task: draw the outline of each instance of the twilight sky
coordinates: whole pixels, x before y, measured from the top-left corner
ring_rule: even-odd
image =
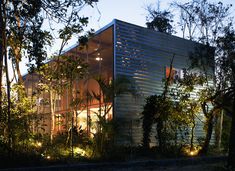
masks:
[[[158,1],[160,2],[160,9],[169,9],[170,7],[170,3],[174,1],[180,2],[182,3],[187,2],[190,0],[98,0],[100,1],[96,4],[100,12],[100,15],[96,7],[95,8],[86,10],[85,14],[90,17],[90,26],[94,28],[96,30],[102,27],[112,21],[114,18],[122,20],[131,23],[142,26],[145,26],[147,12],[146,11],[146,7],[150,4],[157,4]],[[233,4],[232,11],[235,12],[235,1],[233,0],[220,0],[223,4]],[[219,0],[209,0],[211,2],[219,2]]]
[[[160,8],[161,10],[165,9],[169,9],[170,3],[174,1],[175,0],[99,0],[99,2],[93,7],[95,8],[87,7],[81,11],[82,15],[89,17],[89,23],[88,28],[92,28],[96,31],[98,30],[109,23],[114,19],[117,19],[122,20],[127,22],[145,27],[147,11],[146,12],[146,7],[150,4],[157,4],[158,1],[160,1]],[[55,53],[59,48],[60,41],[56,40],[51,48],[48,49],[48,53],[49,55]],[[220,0],[225,4],[233,4],[232,11],[234,14],[235,12],[235,1],[233,0]],[[24,62],[21,63],[22,73],[26,73],[27,69]],[[76,39],[72,39],[74,40],[70,41],[66,48],[70,47],[76,43]],[[177,0],[177,2],[187,2],[187,0]],[[220,2],[217,0],[209,0],[212,2]]]

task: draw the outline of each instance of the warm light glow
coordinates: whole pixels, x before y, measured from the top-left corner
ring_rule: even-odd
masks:
[[[99,108],[90,108],[90,115],[91,125],[90,130],[91,136],[97,133],[97,124],[96,124],[98,120],[97,114],[98,116],[99,112]],[[78,122],[79,128],[81,125],[81,129],[84,129],[84,131],[87,127],[87,112],[86,110],[82,111],[78,110],[77,113],[79,114],[78,117]],[[112,118],[112,108],[107,115],[106,113],[106,119],[108,120]],[[104,111],[102,109],[101,111],[101,115],[104,115]],[[112,107],[109,105],[107,105],[107,108]]]
[[[36,145],[37,147],[41,147],[42,146],[42,142],[37,142]]]
[[[97,61],[101,61],[104,60],[100,57],[96,57],[95,60]]]
[[[74,153],[77,154],[82,155],[80,156],[85,156],[85,152],[86,154],[85,150],[82,149],[78,147],[75,147],[74,149]]]
[[[48,156],[45,158],[49,160],[50,159],[52,158],[48,155]]]
[[[184,150],[185,154],[189,156],[197,156],[201,148],[202,147],[199,146],[191,148],[189,147],[185,147]]]
[[[196,151],[191,151],[190,150],[189,155],[194,156],[196,153]]]

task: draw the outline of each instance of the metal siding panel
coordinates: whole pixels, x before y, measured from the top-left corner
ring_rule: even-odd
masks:
[[[129,142],[129,143],[137,145],[141,143],[142,133],[141,124],[135,124],[140,121],[141,114],[146,97],[155,94],[161,94],[163,90],[162,80],[165,76],[165,67],[170,65],[171,58],[175,55],[173,66],[175,68],[188,68],[189,64],[189,54],[195,47],[195,42],[190,41],[176,37],[150,30],[130,24],[122,22],[117,20],[115,23],[115,29],[114,33],[116,37],[114,38],[115,50],[115,76],[124,75],[134,82],[139,92],[139,96],[135,98],[131,97],[131,95],[123,95],[116,98],[116,117],[126,121],[128,126],[131,122],[132,135],[128,139],[133,141]],[[196,133],[199,137],[203,135],[202,125],[198,125]],[[128,134],[129,129],[123,125],[122,131],[125,130],[122,134]]]

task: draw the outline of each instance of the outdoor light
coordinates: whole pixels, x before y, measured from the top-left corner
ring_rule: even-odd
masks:
[[[194,151],[190,151],[189,154],[190,156],[194,156],[196,153],[195,149]]]
[[[185,146],[184,151],[187,156],[197,156],[201,148],[200,146],[197,146],[192,148],[188,147],[186,147]]]
[[[95,60],[97,61],[101,61],[104,60],[100,57],[96,57]]]
[[[74,153],[76,153],[82,156],[85,156],[86,151],[78,147],[75,147],[74,149]]]
[[[37,147],[41,147],[42,146],[42,142],[37,142],[36,145]]]
[[[50,159],[52,158],[48,155],[48,156],[45,158],[49,160]]]

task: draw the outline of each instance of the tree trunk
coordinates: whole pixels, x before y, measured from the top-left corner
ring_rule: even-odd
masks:
[[[7,119],[8,135],[8,144],[11,149],[12,147],[12,136],[11,121],[11,99],[10,90],[11,92],[10,87],[10,83],[8,69],[8,59],[6,53],[3,55],[5,56],[4,57],[5,67],[6,77],[7,93]],[[4,44],[5,50],[5,52],[6,52],[6,46]],[[5,38],[4,39],[5,41]]]
[[[73,91],[74,93],[73,88],[73,83],[70,79],[70,88],[69,86],[70,92],[70,97],[71,95],[70,104],[70,111],[72,115],[71,122],[71,135],[70,139],[71,138],[70,140],[71,154],[72,159],[74,156],[74,152],[73,143],[74,139],[73,141],[74,137],[73,138],[74,130],[74,117],[76,114],[73,106],[71,105],[74,101],[74,95]]]
[[[190,146],[190,150],[191,152],[194,148],[194,133],[196,124],[195,123],[195,119],[192,113],[192,120],[193,118],[192,123],[193,124],[191,128],[191,133]]]
[[[16,65],[16,70],[18,78],[18,84],[19,82],[22,86],[23,82],[23,79],[20,69],[18,60],[15,61],[17,61],[15,65]]]
[[[1,0],[0,3],[0,121],[3,117],[2,106],[2,85],[3,69],[3,59],[4,53],[3,38],[3,34],[5,30],[5,28],[3,22],[3,15],[2,11],[3,5],[3,1]]]
[[[216,140],[215,144],[217,149],[220,151],[221,149],[221,142],[223,127],[223,109],[220,114],[221,115],[217,117],[216,131],[215,129],[216,133],[215,136],[216,134]]]
[[[50,94],[50,107],[51,119],[51,123],[50,138],[52,144],[54,134],[55,120],[55,107],[53,106],[55,106],[54,102],[55,100],[53,92],[53,90],[49,90]]]
[[[164,152],[164,148],[165,146],[164,143],[165,145],[163,138],[164,140],[163,135],[163,130],[162,132],[163,128],[163,123],[162,119],[159,119],[157,123],[157,131],[159,144],[159,148],[161,152]]]
[[[5,21],[6,17],[5,5],[4,2],[1,1],[1,17],[0,21],[2,25],[1,30],[2,28],[1,37],[1,49],[2,47],[1,58],[0,57],[1,61],[0,64],[3,68],[3,60],[4,58],[6,75],[7,95],[7,104],[8,102],[7,109],[7,121],[8,139],[8,144],[10,148],[9,154],[11,153],[12,141],[12,137],[11,120],[11,101],[10,96],[11,98],[10,91],[10,83],[8,69],[8,60],[6,52],[7,52],[6,37],[5,31],[6,25]],[[1,96],[0,98],[1,104],[1,109],[2,107],[2,98]],[[1,69],[1,82],[2,84],[2,68]],[[2,96],[2,94],[0,95]]]
[[[153,117],[149,118],[145,116],[144,115],[143,122],[143,126],[142,124],[143,130],[143,137],[142,144],[143,142],[143,147],[145,150],[149,150],[150,148],[150,134],[152,129],[153,121]]]
[[[200,153],[202,154],[206,154],[208,151],[209,146],[212,134],[213,128],[213,116],[210,116],[207,121],[207,127],[205,140],[201,151]]]
[[[233,101],[233,106],[232,121],[230,133],[229,151],[228,160],[228,166],[234,169],[235,167],[235,97]],[[235,91],[234,89],[233,91]]]

